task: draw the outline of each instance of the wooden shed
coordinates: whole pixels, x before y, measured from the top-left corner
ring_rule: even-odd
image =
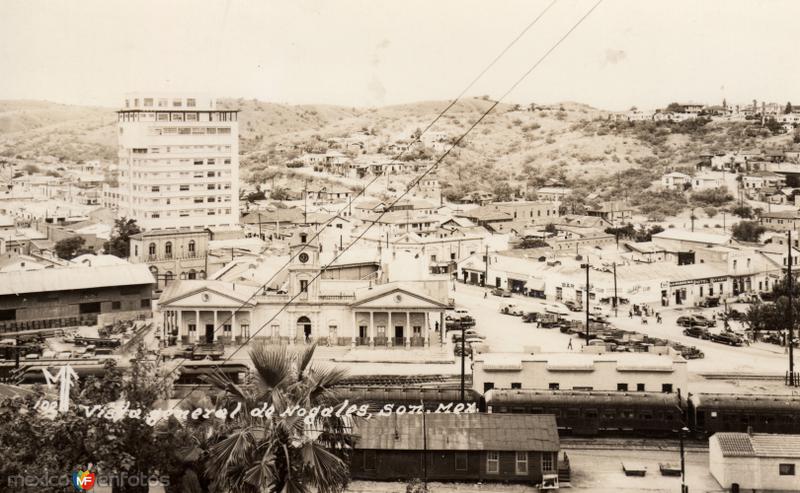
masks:
[[[408,480],[414,478],[426,478],[433,481],[496,481],[541,484],[544,475],[556,475],[558,466],[559,441],[555,419],[553,415],[493,414],[445,414],[428,413],[379,416],[357,423],[357,440],[351,465],[351,474],[354,479],[387,480]]]

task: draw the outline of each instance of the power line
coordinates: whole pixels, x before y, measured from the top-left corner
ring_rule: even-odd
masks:
[[[461,143],[463,139],[495,109],[500,103],[505,98],[537,68],[577,27],[581,25],[584,21],[604,0],[598,0],[569,30],[538,59],[520,78],[473,123],[435,162],[422,173],[421,179],[435,169],[441,161],[449,155],[451,151]],[[347,247],[340,252],[309,281],[309,285],[315,281],[348,250],[365,235],[368,230],[375,224],[397,203],[412,189],[409,188],[394,200],[390,206],[382,211],[377,218],[372,221],[356,239],[349,243]],[[226,358],[222,362],[223,364],[232,358],[262,330],[298,298],[304,291],[300,291],[288,300],[272,317],[261,325],[256,332],[251,335],[244,344],[240,345]],[[177,407],[197,388],[197,384],[191,390],[172,407]],[[439,329],[444,330],[444,326]]]
[[[521,39],[544,15],[558,0],[552,0],[514,39],[510,41],[500,53],[459,93],[457,97],[453,100],[400,152],[391,159],[390,164],[394,164],[413,146],[420,141],[421,137],[427,132],[473,87],[475,83],[503,57],[507,51]],[[306,249],[305,243],[294,255],[290,254],[290,258],[265,282],[260,285],[257,290],[220,323],[213,331],[214,336],[231,320],[235,314],[248,304],[263,290],[289,265]],[[365,190],[379,179],[381,175],[377,175],[348,200],[347,204],[321,226],[307,243],[313,243],[325,229],[331,223],[352,205],[353,201],[361,196]],[[188,359],[184,357],[164,378],[168,377],[183,365]],[[407,191],[417,184],[428,172],[410,182]],[[261,225],[261,220],[259,215],[259,228]]]

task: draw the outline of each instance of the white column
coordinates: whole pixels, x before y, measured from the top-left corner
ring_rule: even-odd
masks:
[[[426,347],[430,346],[429,330],[429,321],[428,319],[429,313],[424,311],[423,316],[423,324],[422,328],[424,340],[424,344]]]
[[[183,335],[182,318],[182,310],[178,309],[176,312],[177,319],[178,337],[179,338]]]
[[[445,333],[446,331],[445,328],[444,314],[443,310],[440,314],[439,331],[440,329],[440,341],[443,346],[445,342]]]
[[[370,310],[369,315],[369,321],[368,336],[370,344],[370,346],[374,346],[375,331],[374,322],[374,312]]]
[[[231,313],[231,337],[235,340],[237,332],[236,323],[236,310],[232,310]],[[238,335],[241,336],[241,334]]]
[[[404,342],[406,347],[410,347],[411,326],[410,321],[410,312],[406,310],[406,322],[404,330]]]
[[[352,314],[352,344],[351,344],[354,348],[356,345],[356,340],[359,334],[358,332],[357,321],[357,315],[355,311],[353,311]]]
[[[213,312],[213,320],[214,334],[211,336],[216,340],[217,336],[218,324],[218,311],[215,309]]]
[[[195,342],[199,341],[200,335],[200,312],[199,310],[195,310],[196,320],[195,327],[196,325],[195,340],[190,342]]]

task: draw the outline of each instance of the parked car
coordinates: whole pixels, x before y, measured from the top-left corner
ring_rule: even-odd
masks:
[[[683,330],[683,334],[687,336],[706,340],[710,338],[710,333],[706,328],[697,326],[693,326]]]
[[[534,323],[538,322],[540,318],[540,314],[537,312],[528,312],[523,315],[522,321],[525,323]]]
[[[524,314],[523,310],[516,305],[512,303],[503,303],[500,308],[500,313],[516,316],[523,316]]]
[[[468,339],[471,338],[485,339],[485,336],[484,336],[480,334],[476,331],[472,329],[465,331],[465,335]]]
[[[461,320],[465,318],[472,318],[468,310],[461,308],[456,308],[456,309],[448,311],[444,319],[448,321],[452,320],[456,321]]]
[[[575,301],[571,300],[568,300],[564,302],[564,304],[570,311],[575,312],[580,312],[582,309],[582,305],[579,303]]]
[[[698,304],[698,306],[703,307],[715,307],[719,306],[720,298],[718,297],[708,296],[701,300]]]
[[[678,317],[677,322],[678,326],[689,327],[695,326],[708,327],[712,327],[716,325],[716,321],[709,319],[702,315],[696,314],[691,315],[687,315]]]
[[[495,296],[504,297],[508,298],[511,297],[511,292],[505,290],[501,288],[496,288],[492,289],[491,294]]]
[[[462,351],[461,346],[462,345],[458,344],[454,346],[454,355],[458,357],[462,356]],[[467,344],[464,348],[464,355],[467,356],[471,356],[473,353],[473,349],[468,345]]]
[[[716,334],[711,334],[710,339],[711,341],[723,344],[734,346],[742,346],[743,342],[742,338],[734,333],[730,332],[723,332]]]

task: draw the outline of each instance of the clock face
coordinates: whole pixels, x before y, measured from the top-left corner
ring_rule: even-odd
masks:
[[[305,263],[308,262],[309,258],[308,254],[304,252],[303,252],[299,254],[298,258],[301,263]]]

